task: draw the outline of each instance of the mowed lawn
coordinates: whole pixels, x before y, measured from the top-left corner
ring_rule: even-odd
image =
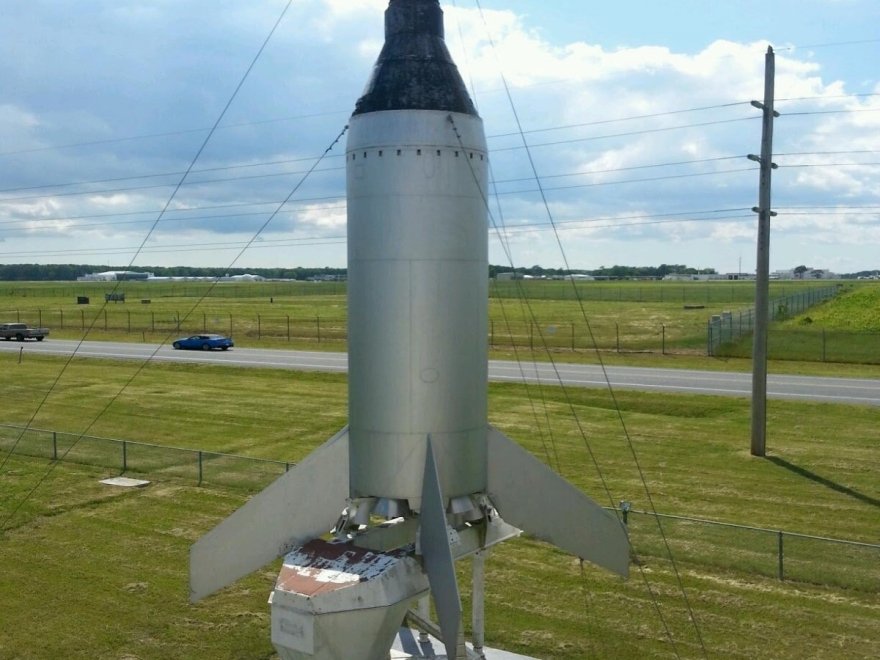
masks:
[[[0,541],[0,658],[271,658],[266,599],[276,572],[272,565],[198,605],[187,603],[187,552],[191,543],[245,501],[249,493],[149,475],[155,482],[143,490],[118,490],[96,483],[112,471],[12,455],[0,472],[0,512],[6,529]],[[880,439],[875,408],[771,401],[769,407],[769,460],[749,456],[748,403],[737,399],[618,392],[614,401],[606,391],[490,385],[491,421],[606,506],[627,499],[638,509],[649,509],[649,495],[660,512],[873,543],[880,542]],[[629,582],[622,581],[526,537],[496,550],[489,562],[488,626],[489,644],[542,658],[704,657],[747,658],[870,658],[880,656],[880,591],[865,582],[845,589],[822,585],[821,578],[780,582],[771,576],[732,567],[726,560],[741,539],[720,535],[718,546],[691,548],[687,528],[668,526],[671,546],[683,550],[677,561],[678,576],[654,539],[644,544]],[[62,360],[29,356],[21,363],[5,354],[0,356],[6,395],[0,422],[117,438],[297,462],[346,422],[346,383],[343,376],[173,365],[74,360],[59,378]],[[459,578],[467,609],[470,592],[464,565]],[[819,554],[827,548],[819,543],[807,550]]]
[[[18,321],[49,327],[54,337],[168,342],[184,333],[213,332],[233,335],[240,346],[288,347],[345,350],[347,309],[344,283],[275,282],[221,283],[182,281],[178,282],[116,282],[99,283],[61,282],[10,282],[0,285],[0,321]],[[555,351],[573,354],[597,348],[617,351],[692,354],[705,353],[706,323],[713,314],[750,307],[754,296],[754,282],[672,282],[652,281],[570,282],[529,280],[491,283],[489,305],[491,345],[505,351],[511,346],[540,353],[547,347]],[[770,294],[775,298],[826,285],[821,282],[773,282]],[[126,302],[104,303],[105,292],[126,293]],[[89,298],[87,306],[75,303],[79,295]]]

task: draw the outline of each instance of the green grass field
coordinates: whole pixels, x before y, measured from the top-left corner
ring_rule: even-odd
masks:
[[[13,283],[0,285],[0,318],[50,327],[53,337],[79,338],[87,331],[90,338],[129,341],[165,341],[187,333],[212,332],[231,334],[241,346],[279,346],[341,350],[345,347],[346,304],[344,283],[270,282],[208,284],[203,282]],[[713,314],[747,307],[753,302],[754,284],[747,282],[584,282],[525,281],[492,283],[490,294],[490,344],[502,350],[508,347],[540,352],[546,348],[574,356],[597,347],[607,351],[705,354],[707,319]],[[772,284],[771,297],[782,297],[823,283],[789,282]],[[115,289],[126,294],[126,302],[104,304],[104,294]],[[90,305],[76,305],[77,296],[88,296]],[[583,310],[575,297],[575,290],[583,303]]]
[[[63,462],[49,472],[46,461],[14,455],[0,473],[0,515],[5,519],[35,485],[44,481],[8,523],[0,542],[1,658],[271,658],[266,600],[276,570],[272,565],[195,607],[187,603],[187,550],[192,542],[243,502],[249,493],[155,475],[156,483],[138,491],[118,491],[96,484],[111,471]],[[876,410],[852,406],[770,401],[768,425],[769,460],[752,458],[748,451],[748,402],[737,399],[617,392],[617,400],[656,507],[661,512],[875,543],[880,519],[879,438]],[[62,361],[30,356],[21,363],[5,353],[0,362],[7,384],[0,422],[25,424],[45,398],[32,426],[296,462],[345,423],[346,387],[343,376],[149,363],[140,373],[132,363],[75,360],[49,393]],[[824,544],[791,548],[792,581],[779,582],[764,561],[774,550],[743,532],[728,533],[669,523],[665,526],[709,657],[737,658],[876,657],[880,652],[879,557],[859,560],[831,554]],[[633,535],[642,565],[626,583],[587,566],[527,537],[499,548],[490,558],[487,609],[489,644],[546,659],[703,657],[671,566],[652,523],[634,518]],[[636,509],[648,509],[647,496],[610,395],[600,390],[539,390],[515,384],[490,385],[490,420],[604,505],[628,499]],[[820,585],[819,572],[867,570],[866,579],[844,588]],[[466,565],[459,578],[467,604]]]
[[[770,356],[778,360],[787,360],[842,363],[880,364],[880,285],[873,282],[847,283],[839,295],[832,299],[818,304],[802,313],[771,324],[768,339],[768,351]],[[719,353],[729,357],[749,357],[752,350],[752,338],[749,334],[738,341],[723,347]]]

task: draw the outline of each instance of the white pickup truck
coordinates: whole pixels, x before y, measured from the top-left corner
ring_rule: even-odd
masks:
[[[48,328],[31,328],[23,323],[4,323],[0,325],[0,338],[8,341],[12,339],[19,341],[23,341],[26,339],[35,339],[41,342],[49,333]]]

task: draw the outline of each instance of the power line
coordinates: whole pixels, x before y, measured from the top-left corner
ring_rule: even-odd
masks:
[[[668,111],[648,114],[628,116],[627,117],[601,120],[537,129],[525,130],[521,133],[517,132],[498,134],[490,136],[494,138],[505,137],[517,137],[524,135],[600,125],[670,116],[681,114],[749,105],[750,101],[740,101],[708,106],[704,106],[686,109]]]
[[[571,271],[565,250],[554,224],[554,218],[540,179],[531,149],[525,137],[519,115],[504,74],[499,62],[502,83],[522,141],[537,186],[542,198],[545,212],[553,228],[559,250],[567,270]],[[613,401],[622,429],[649,502],[653,509],[653,499],[622,413],[599,351],[595,351],[604,375],[606,384]],[[585,430],[575,410],[566,388],[557,370],[556,375],[582,439],[602,482],[608,497],[611,497],[610,490],[594,454]],[[658,527],[671,561],[674,573],[703,652],[704,657],[708,656],[702,636],[662,526],[657,518]],[[677,645],[644,572],[641,571],[653,603],[667,634],[676,656],[680,656]],[[479,0],[474,1],[486,30],[489,42],[496,57],[498,53],[481,5]],[[592,336],[591,326],[578,291],[572,280],[575,298],[578,302],[586,326]],[[556,364],[551,352],[545,351],[551,363],[556,371]],[[538,328],[542,341],[544,336]]]
[[[646,183],[660,181],[703,177],[756,171],[759,168],[747,167],[711,172],[705,172],[642,178],[588,183],[563,186],[539,186],[535,188],[509,191],[496,191],[495,194],[504,196],[522,194],[545,191],[549,192],[618,185],[640,183]]]
[[[582,142],[680,130],[753,120],[754,116],[732,119],[695,123],[620,133],[574,138],[568,140],[531,144],[530,148],[561,145]],[[198,170],[193,172],[219,171],[244,167],[254,167],[264,165],[282,164],[312,160],[314,158],[302,158],[245,165],[238,165]],[[285,172],[215,180],[187,182],[187,186],[209,183],[285,176],[290,173]],[[80,184],[111,182],[165,176],[166,174],[152,174],[92,181]],[[13,192],[19,190],[40,189],[48,187],[65,187],[78,184],[72,183],[56,184],[7,189],[1,192]],[[152,186],[143,186],[112,189],[108,192],[119,192],[164,187],[171,184],[159,184]],[[42,198],[47,195],[0,199],[0,203]],[[102,191],[91,191],[53,194],[57,197],[88,194],[97,194]],[[496,153],[523,150],[524,146],[498,148],[491,150]],[[326,168],[320,171],[334,171],[344,169],[343,168]],[[689,111],[675,111],[661,114],[676,114]],[[557,130],[552,128],[541,131]],[[504,137],[500,135],[491,137]]]
[[[875,154],[880,153],[880,150],[850,150],[848,151],[825,151],[803,152],[789,152],[774,154],[774,157],[779,156],[812,155],[844,155],[867,154]]]
[[[689,161],[682,161],[678,163],[653,164],[609,169],[556,174],[540,177],[544,179],[549,179],[612,173],[681,165],[734,160],[745,156],[737,156]],[[51,195],[43,195],[14,198],[0,199],[0,204],[33,200],[38,199],[108,194],[153,189],[167,188],[175,184],[156,184],[156,185],[98,190],[81,191]],[[756,168],[737,169],[690,173],[660,177],[603,182],[547,188],[551,190],[642,182],[679,178],[706,176],[745,171],[750,171]],[[206,181],[190,182],[183,185],[192,186],[286,176],[292,176],[292,172],[279,174],[257,175],[246,177],[238,177]],[[495,181],[496,184],[511,183],[534,180],[531,178],[515,178]],[[325,172],[338,168],[326,168],[318,171]]]
[[[192,243],[172,244],[160,246],[148,246],[142,249],[140,253],[162,253],[199,252],[207,250],[218,251],[238,250],[245,246],[253,249],[286,246],[338,244],[345,242],[346,236],[330,236],[328,237],[311,237],[264,240],[252,245],[248,240],[199,243]],[[129,254],[137,250],[137,246],[121,246],[114,247],[78,248],[50,251],[29,251],[6,253],[0,253],[0,257],[17,256],[55,256],[81,254]]]
[[[237,84],[210,131],[192,159],[178,186],[172,193],[166,202],[164,207],[147,233],[129,263],[129,269],[144,247],[173,200],[183,182],[203,152],[218,126],[228,111],[290,7],[293,0],[289,0],[280,15]],[[0,471],[4,467],[20,441],[29,428],[79,351],[86,337],[97,321],[100,310],[95,315],[89,328],[64,364],[18,437],[9,449],[0,465]],[[140,365],[136,371],[93,419],[75,442],[65,452],[65,456],[83,436],[112,405],[145,367],[152,355]],[[58,463],[56,461],[51,463],[42,476],[32,488],[0,524],[0,533],[5,530],[8,523],[37,490]],[[260,232],[272,220],[273,214],[260,229]],[[117,282],[113,289],[114,293],[122,282]],[[258,231],[252,238],[251,243],[260,235]],[[102,307],[106,309],[107,299]],[[161,343],[153,355],[161,348]],[[328,150],[337,142],[339,137]]]
[[[788,51],[793,51],[798,48],[804,49],[811,48],[823,48],[865,44],[874,43],[880,43],[880,39],[867,39],[863,40],[857,40],[833,42],[815,44],[803,45],[796,45],[777,49],[775,50]]]
[[[801,163],[781,164],[777,165],[780,169],[785,168],[804,168],[827,167],[844,167],[863,166],[867,167],[880,165],[880,162],[860,162],[838,163],[828,162],[826,163]]]
[[[563,228],[567,231],[581,229],[619,229],[628,227],[701,222],[716,222],[754,218],[752,214],[734,215],[712,215],[717,214],[751,211],[748,207],[658,214],[646,214],[622,216],[611,216],[554,222],[556,226],[577,225]],[[144,247],[142,253],[170,253],[235,250],[246,244],[246,241],[224,241],[217,242],[174,244]],[[344,244],[348,238],[344,235],[330,235],[264,240],[250,246],[250,249]],[[137,246],[96,248],[77,248],[65,250],[1,252],[0,257],[53,256],[65,256],[81,254],[109,255],[114,254],[130,254]],[[501,232],[509,234],[551,230],[552,224],[534,222],[505,227]],[[634,223],[628,220],[641,220]]]
[[[784,114],[785,117],[825,115],[840,114],[856,114],[865,113],[880,112],[880,108],[859,108],[855,109],[824,110],[818,111],[808,111],[790,112],[786,111]]]
[[[665,132],[733,123],[740,122],[754,121],[757,117],[744,117],[738,118],[680,125],[619,133],[585,137],[559,141],[530,144],[523,146],[509,147],[494,149],[494,153],[526,149],[532,149],[540,147],[554,146],[607,139]]]
[[[210,128],[203,127],[127,136],[33,148],[0,152],[0,157],[4,156],[67,149],[88,146],[94,146],[149,139],[203,133]],[[549,127],[525,132],[535,133],[587,126],[607,124],[696,112],[733,107],[740,105],[748,105],[749,101],[737,101],[713,105],[673,110],[656,113],[608,119],[560,127]],[[215,130],[223,130],[307,119],[337,115],[348,115],[350,111],[326,111],[321,112],[225,125],[219,127]],[[489,135],[488,138],[515,136],[519,133]]]
[[[174,171],[172,172],[154,173],[81,181],[48,184],[24,187],[10,188],[0,190],[0,194],[4,193],[60,187],[68,187],[78,185],[90,185],[104,183],[111,183],[150,178],[157,178],[174,176],[178,177],[182,175],[184,171]],[[317,157],[302,157],[304,158],[287,159],[276,161],[268,161],[253,163],[232,165],[219,167],[195,169],[189,174],[194,174],[271,166],[302,162],[313,162]],[[344,168],[326,168],[317,171],[328,171]],[[289,174],[302,174],[302,171],[289,172]],[[333,156],[334,159],[342,156]]]
[[[210,126],[172,131],[136,135],[80,142],[18,150],[0,152],[0,156],[16,155],[46,151],[53,151],[88,146],[94,146],[141,140],[165,137],[173,137],[183,135],[201,133],[211,130]],[[222,130],[274,123],[291,121],[336,115],[348,115],[348,112],[336,111],[321,112],[288,117],[237,123],[217,127],[215,130]]]
[[[848,98],[863,98],[880,96],[880,93],[852,93],[848,94],[826,95],[821,95],[798,97],[792,97],[776,99],[776,102],[785,102],[811,100],[845,99]]]

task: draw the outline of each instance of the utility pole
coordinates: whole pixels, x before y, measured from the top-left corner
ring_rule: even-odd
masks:
[[[751,154],[747,158],[760,163],[759,205],[751,209],[758,214],[757,260],[756,271],[755,320],[753,355],[751,425],[751,455],[762,457],[766,455],[767,354],[769,315],[769,273],[770,219],[777,214],[771,210],[771,173],[777,166],[772,160],[772,148],[774,119],[780,115],[774,110],[775,56],[772,46],[768,48],[765,58],[765,86],[763,103],[752,101],[751,105],[763,111],[761,157]]]

